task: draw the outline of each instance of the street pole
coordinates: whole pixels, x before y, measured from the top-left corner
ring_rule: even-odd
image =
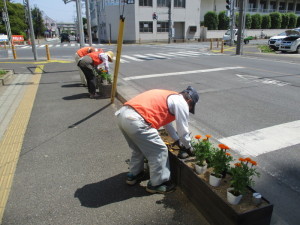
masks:
[[[10,47],[12,44],[12,37],[9,18],[6,2],[6,0],[3,0],[4,4],[3,18],[4,20],[7,33],[9,45]]]
[[[79,38],[80,48],[83,48],[84,46],[84,36],[83,25],[82,16],[81,12],[82,12],[81,4],[80,0],[76,0],[77,17],[77,19],[79,30]]]
[[[91,26],[90,11],[90,4],[89,0],[86,0],[86,9],[87,25],[87,29],[89,41],[89,45],[91,46],[92,45],[92,41]]]
[[[233,30],[235,26],[235,0],[231,0],[230,5],[230,44],[228,45],[232,46],[234,42],[234,34]]]
[[[243,0],[239,0],[239,18],[238,35],[237,40],[236,55],[242,55],[243,49],[244,29],[245,27],[245,18],[244,14],[245,2],[247,1]]]
[[[33,26],[32,17],[30,6],[29,0],[25,0],[26,2],[26,6],[28,11],[28,15],[30,34],[31,39],[32,49],[34,56],[34,60],[37,60],[38,59],[36,47],[35,42],[35,38]]]
[[[168,41],[169,45],[171,43],[172,33],[172,27],[171,12],[171,1],[169,1],[168,14],[168,20],[169,28],[168,37]]]

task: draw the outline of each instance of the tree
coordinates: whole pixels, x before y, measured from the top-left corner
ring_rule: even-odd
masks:
[[[42,15],[42,13],[38,7],[37,9],[36,5],[33,10],[32,8],[31,14],[32,12],[33,27],[36,39],[37,38],[43,36],[46,29],[44,23]]]
[[[288,28],[291,29],[296,27],[297,22],[297,18],[296,14],[292,13],[289,13],[289,17]]]
[[[271,29],[280,29],[281,27],[282,17],[281,19],[281,14],[277,12],[274,12],[269,14],[271,19]]]
[[[252,20],[251,28],[254,29],[259,29],[261,28],[262,18],[260,14],[255,14],[251,16]]]
[[[261,28],[264,29],[269,29],[271,26],[271,19],[269,15],[263,15],[262,17],[262,21]]]
[[[208,28],[208,30],[217,30],[218,26],[218,17],[216,13],[212,11],[207,12],[204,16],[204,26]]]
[[[229,17],[227,17],[226,12],[227,11],[221,11],[218,16],[219,23],[218,25],[218,29],[221,30],[227,30],[229,26]]]

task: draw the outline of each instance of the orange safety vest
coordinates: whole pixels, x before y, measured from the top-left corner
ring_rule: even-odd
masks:
[[[82,57],[90,53],[88,52],[91,47],[85,47],[80,49],[76,52],[80,58],[81,57]]]
[[[103,61],[99,58],[99,54],[101,53],[98,52],[94,52],[90,53],[87,55],[91,57],[93,61],[93,65],[96,66],[103,63]]]
[[[178,92],[171,91],[165,90],[156,89],[147,91],[135,97],[128,101],[124,104],[132,107],[143,117],[145,121],[151,124],[151,126],[157,129],[175,120],[175,116],[169,111],[168,107],[167,100],[169,96],[174,94],[178,94]]]

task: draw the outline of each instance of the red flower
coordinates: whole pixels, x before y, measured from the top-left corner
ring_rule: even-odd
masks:
[[[207,138],[211,138],[211,135],[206,135]]]
[[[227,145],[223,144],[219,144],[218,146],[222,149],[228,150],[229,149],[230,149]]]
[[[231,154],[226,152],[225,154],[228,156],[231,156]]]
[[[244,161],[251,162],[252,160],[252,159],[248,157],[244,159],[246,160]]]
[[[235,163],[234,165],[237,167],[241,167],[241,163]]]
[[[239,161],[243,162],[247,161],[245,159],[241,158],[239,158]]]

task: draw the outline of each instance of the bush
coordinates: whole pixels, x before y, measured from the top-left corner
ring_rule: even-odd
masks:
[[[299,15],[297,19],[297,23],[296,27],[300,27],[300,17]]]
[[[245,21],[246,19],[245,24],[245,29],[251,29],[252,22],[252,18],[250,14],[249,15],[247,12],[246,17]]]
[[[218,29],[221,30],[227,30],[229,26],[229,17],[227,17],[226,12],[227,11],[221,11],[218,16],[218,21],[219,21],[218,25]]]
[[[295,28],[297,23],[297,18],[296,14],[292,13],[289,13],[289,17],[288,28],[291,28],[289,29],[294,28]]]
[[[281,15],[282,20],[281,23],[281,27],[282,29],[286,29],[287,28],[289,24],[288,25],[289,21],[289,14],[285,13],[284,13],[282,14]]]
[[[212,11],[210,11],[206,13],[204,17],[204,26],[208,28],[208,30],[217,30],[218,26],[218,17],[216,13]]]
[[[281,19],[281,14],[277,12],[274,12],[269,14],[271,19],[271,29],[280,29],[281,27],[282,17]]]
[[[251,16],[252,21],[251,26],[252,29],[259,29],[261,28],[262,18],[260,14],[255,14]]]
[[[264,29],[269,29],[271,26],[271,19],[269,15],[263,15],[262,18],[261,28]]]

